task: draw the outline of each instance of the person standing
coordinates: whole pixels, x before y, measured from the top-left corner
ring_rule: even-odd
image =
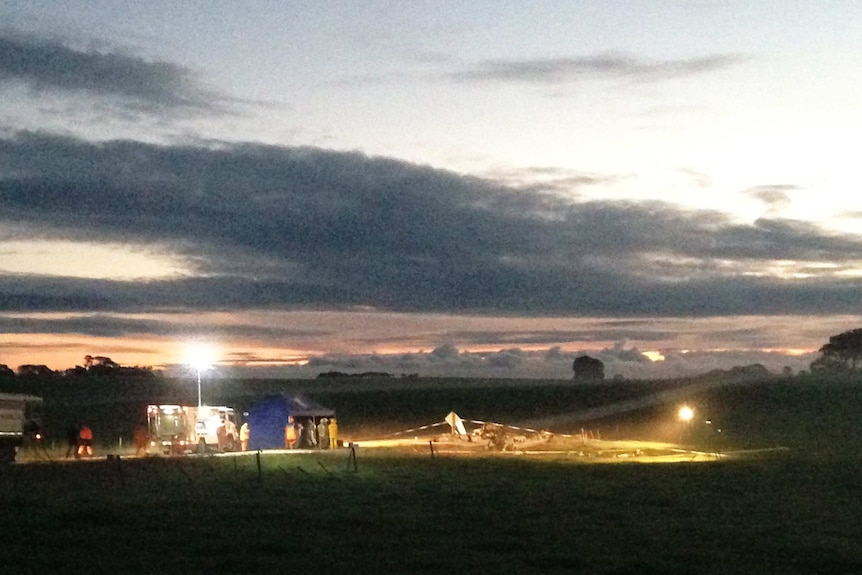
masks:
[[[66,429],[67,449],[65,456],[66,459],[73,457],[77,458],[77,453],[79,441],[79,430],[77,425],[71,425]]]
[[[225,451],[226,449],[227,439],[226,426],[224,421],[222,421],[216,430],[217,441],[218,451]]]
[[[133,433],[136,447],[136,457],[146,456],[149,445],[150,438],[147,426],[143,423],[139,422],[136,426]]]
[[[295,429],[296,441],[296,449],[303,449],[306,445],[306,439],[304,425],[299,421],[295,419],[294,425]]]
[[[239,433],[240,440],[241,444],[241,449],[244,453],[248,448],[248,443],[250,435],[250,430],[248,422],[244,422],[241,427]]]
[[[316,448],[318,445],[317,431],[317,427],[314,422],[312,417],[306,423],[306,436],[308,447],[312,449]]]
[[[93,449],[92,445],[93,435],[92,430],[86,425],[82,425],[78,434],[79,440],[77,453],[79,457],[83,455],[89,457],[93,457]]]
[[[319,448],[323,449],[327,449],[330,447],[329,438],[328,423],[328,419],[324,417],[320,421],[317,426],[318,436],[318,444]]]
[[[285,436],[285,449],[294,449],[296,445],[297,439],[296,429],[294,420],[292,416],[288,416],[288,422],[285,426],[284,430]]]
[[[335,417],[331,417],[329,424],[328,429],[330,444],[330,448],[333,449],[337,448],[338,444],[337,442],[338,432],[338,425]]]

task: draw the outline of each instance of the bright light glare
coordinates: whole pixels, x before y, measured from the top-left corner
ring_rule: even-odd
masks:
[[[691,421],[694,415],[693,409],[688,406],[682,406],[679,410],[678,415],[681,420],[687,422]]]
[[[645,351],[641,354],[646,357],[653,362],[659,362],[665,360],[665,356],[659,351]]]
[[[213,360],[213,352],[211,348],[204,344],[197,344],[192,346],[187,350],[186,357],[186,363],[198,371],[205,371],[210,368]]]

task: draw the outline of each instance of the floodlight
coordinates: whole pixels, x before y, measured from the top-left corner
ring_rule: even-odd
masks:
[[[678,415],[681,420],[685,422],[689,422],[693,419],[694,415],[693,409],[686,405],[683,405],[679,410]]]
[[[213,353],[210,347],[202,344],[198,344],[189,348],[186,356],[187,358],[186,363],[197,371],[205,371],[211,367]]]

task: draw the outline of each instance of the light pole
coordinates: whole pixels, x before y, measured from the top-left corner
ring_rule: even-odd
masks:
[[[201,384],[201,371],[200,367],[196,367],[197,375],[197,387],[198,405],[199,409],[202,405]]]
[[[196,370],[197,378],[197,385],[198,407],[202,407],[201,373],[210,367],[210,360],[212,353],[208,347],[201,345],[197,345],[189,350],[188,359],[188,364]]]

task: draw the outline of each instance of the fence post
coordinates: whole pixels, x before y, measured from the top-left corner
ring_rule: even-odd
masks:
[[[349,472],[351,465],[351,461],[352,463],[354,473],[358,471],[358,467],[356,455],[355,447],[351,442],[350,447],[350,453],[348,457],[347,467]]]
[[[257,467],[258,473],[258,479],[262,481],[262,476],[261,455],[261,450],[258,450],[256,454]]]
[[[121,462],[121,458],[120,455],[116,455],[113,457],[116,461],[116,466],[120,479],[121,485],[124,489],[126,486],[126,482]]]

